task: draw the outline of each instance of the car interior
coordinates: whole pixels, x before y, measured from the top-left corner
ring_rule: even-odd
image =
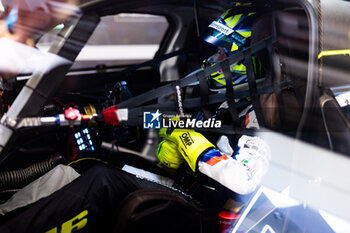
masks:
[[[338,153],[349,154],[348,133],[350,125],[346,114],[336,101],[329,88],[318,85],[317,36],[318,30],[314,10],[307,1],[300,0],[291,2],[286,0],[246,1],[213,0],[191,1],[156,0],[152,1],[136,0],[123,1],[95,0],[85,0],[80,3],[80,15],[64,22],[64,27],[54,36],[48,51],[65,59],[65,64],[45,67],[41,73],[21,74],[15,79],[3,84],[1,113],[12,119],[55,116],[63,113],[65,108],[74,107],[84,114],[98,114],[110,106],[128,107],[135,119],[125,124],[114,126],[101,123],[100,119],[72,127],[58,125],[25,127],[16,129],[6,142],[0,155],[0,203],[5,202],[17,191],[59,163],[70,164],[74,154],[73,167],[82,173],[99,159],[121,168],[126,164],[174,179],[178,188],[196,196],[213,185],[213,180],[203,178],[202,185],[192,181],[197,174],[190,174],[188,167],[183,167],[180,174],[172,175],[157,166],[155,151],[159,141],[157,131],[142,129],[142,112],[155,108],[164,113],[177,113],[175,90],[158,95],[156,91],[178,82],[182,89],[186,112],[194,116],[207,110],[213,116],[227,96],[223,93],[215,93],[209,90],[203,91],[203,81],[187,83],[182,79],[202,67],[202,61],[216,52],[216,48],[200,39],[209,23],[234,4],[236,12],[257,12],[258,16],[252,27],[251,47],[234,57],[232,61],[242,58],[249,62],[254,55],[259,61],[264,71],[262,81],[258,83],[252,66],[247,65],[248,84],[233,86],[234,95],[243,99],[235,104],[238,112],[252,103],[262,130],[267,129]],[[86,67],[76,65],[76,59],[103,18],[125,14],[144,14],[164,17],[167,23],[154,56],[150,60],[120,64],[92,62]],[[180,195],[160,191],[142,190],[144,199],[139,199],[140,193],[131,195],[120,208],[121,212],[116,217],[116,232],[137,232],[141,229],[156,232],[154,228],[146,229],[148,223],[156,218],[162,220],[157,223],[167,226],[169,213],[181,222],[173,232],[184,232],[182,228],[192,222],[197,223],[185,232],[213,232],[216,219],[210,210],[191,204]],[[219,115],[227,127],[225,133],[233,137],[243,129],[232,121],[229,111]],[[214,142],[224,131],[214,130],[202,133]],[[216,192],[221,192],[223,197],[236,197],[233,193],[224,187],[216,187]],[[136,97],[143,94],[150,97],[138,103]],[[83,135],[91,140],[79,144],[80,136],[74,135]],[[214,210],[223,204],[219,201],[211,204]]]

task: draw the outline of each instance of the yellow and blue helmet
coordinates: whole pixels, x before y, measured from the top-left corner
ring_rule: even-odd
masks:
[[[255,16],[255,12],[244,13],[238,14],[234,14],[232,9],[228,9],[218,18],[211,23],[208,27],[208,33],[202,38],[207,42],[221,48],[228,57],[238,51],[250,46],[251,29]],[[247,82],[246,66],[243,61],[231,66],[232,80],[234,86],[241,83]],[[212,74],[208,78],[209,85],[212,90],[222,90],[226,85],[226,81],[221,70]],[[203,67],[215,64],[215,63],[221,59],[216,59],[219,54],[214,54],[213,56],[203,61]]]
[[[228,9],[219,17],[210,24],[208,33],[202,38],[207,42],[224,49],[226,53],[237,51],[249,46],[250,42],[251,33],[251,29],[255,15],[255,12],[237,14],[233,14],[233,9]]]

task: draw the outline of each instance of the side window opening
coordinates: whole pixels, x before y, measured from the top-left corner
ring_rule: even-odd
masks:
[[[127,65],[140,63],[153,58],[158,50],[161,42],[169,25],[165,17],[161,16],[146,14],[137,14],[121,13],[121,14],[102,17],[101,21],[85,46],[80,53],[72,67],[73,69],[88,68],[92,68],[101,65],[106,66]],[[36,47],[47,51],[58,30],[53,30],[41,38]],[[62,27],[62,24],[57,27]]]

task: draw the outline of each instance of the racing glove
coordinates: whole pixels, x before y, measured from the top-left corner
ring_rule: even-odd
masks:
[[[171,141],[167,140],[164,140],[159,143],[156,153],[156,155],[161,164],[169,168],[174,169],[178,169],[183,162],[184,162],[184,158],[183,157],[178,150],[178,148],[176,144]]]
[[[189,165],[191,169],[195,172],[196,170],[198,158],[210,149],[215,148],[215,146],[211,143],[201,134],[192,130],[186,129],[180,129],[162,128],[159,132],[159,136],[177,145],[178,150]]]

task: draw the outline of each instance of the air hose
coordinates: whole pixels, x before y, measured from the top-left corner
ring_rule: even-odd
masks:
[[[0,191],[12,189],[18,189],[22,188],[39,177],[46,173],[57,165],[63,162],[64,160],[63,156],[58,155],[49,159],[36,163],[26,168],[18,170],[6,171],[0,172]]]

